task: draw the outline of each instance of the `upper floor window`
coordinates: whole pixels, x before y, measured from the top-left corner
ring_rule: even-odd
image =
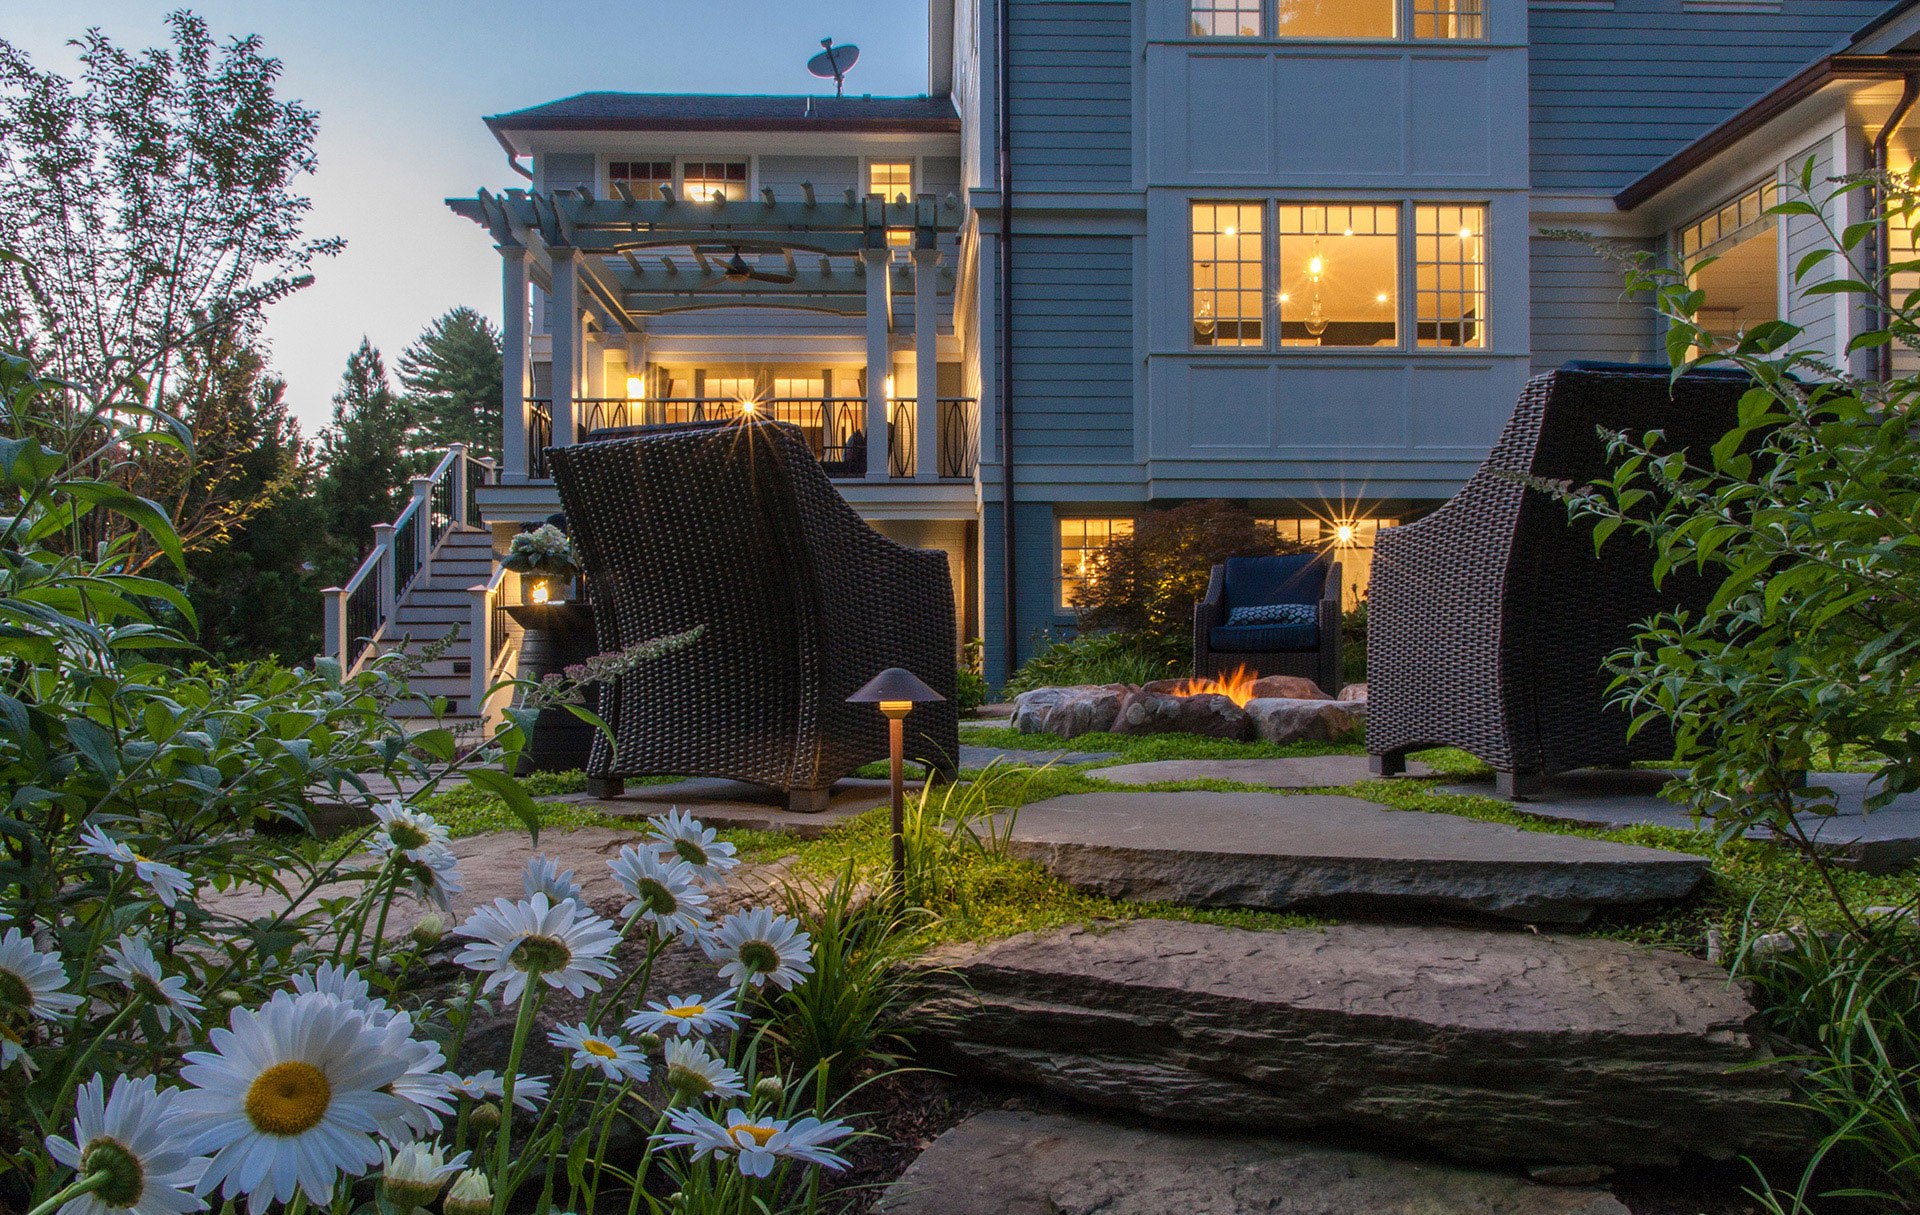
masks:
[[[910,201],[914,196],[912,161],[885,161],[875,160],[869,162],[867,176],[867,194],[878,196],[890,204],[905,200]],[[910,246],[912,233],[910,228],[889,228],[887,241],[892,248],[904,248]]]
[[[682,189],[686,198],[693,201],[710,201],[722,193],[730,200],[740,200],[746,196],[748,188],[748,165],[744,161],[726,162],[688,161],[684,164]]]
[[[1193,342],[1198,346],[1260,346],[1264,341],[1264,276],[1263,205],[1259,203],[1198,202],[1191,204],[1192,257],[1193,261],[1192,313]]]
[[[1420,346],[1486,347],[1486,265],[1484,247],[1487,209],[1479,205],[1421,205],[1416,211],[1416,340]]]
[[[1259,37],[1339,40],[1411,38],[1418,39],[1477,39],[1485,37],[1485,0],[1190,0],[1190,30],[1197,37]]]
[[[1399,209],[1393,205],[1355,204],[1282,204],[1278,208],[1280,287],[1278,299],[1282,345],[1365,347],[1398,345]]]
[[[673,163],[669,161],[611,161],[608,167],[609,183],[625,183],[634,198],[642,200],[659,199],[661,186],[671,184],[673,177]]]

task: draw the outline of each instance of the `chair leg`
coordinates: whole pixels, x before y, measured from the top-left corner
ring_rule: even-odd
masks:
[[[788,790],[788,810],[793,813],[816,814],[826,810],[829,805],[831,797],[831,787],[811,789],[796,788]]]
[[[1497,796],[1512,801],[1526,801],[1538,796],[1544,787],[1544,773],[1537,770],[1522,771],[1496,771],[1495,787]]]
[[[1402,775],[1406,772],[1406,755],[1402,751],[1382,754],[1370,754],[1368,760],[1370,774],[1379,777],[1390,777]]]
[[[613,798],[622,796],[624,792],[624,779],[616,777],[601,777],[589,776],[586,781],[586,790],[589,796],[596,798]]]

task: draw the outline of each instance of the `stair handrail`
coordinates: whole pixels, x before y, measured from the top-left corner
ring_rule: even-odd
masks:
[[[325,611],[324,654],[338,661],[344,678],[359,671],[393,622],[398,602],[416,577],[428,565],[450,531],[477,525],[469,481],[472,472],[465,443],[452,443],[427,475],[412,477],[410,498],[392,524],[375,524],[372,549],[345,586],[327,588],[322,592]],[[492,467],[488,462],[475,460],[485,469]]]
[[[491,720],[496,712],[495,700],[503,704],[512,698],[499,689],[514,659],[509,647],[511,636],[507,616],[509,570],[496,563],[487,582],[470,586],[470,618],[468,634],[471,699],[476,717]]]

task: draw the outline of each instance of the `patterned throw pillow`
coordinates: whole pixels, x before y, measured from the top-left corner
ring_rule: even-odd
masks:
[[[1233,625],[1312,624],[1317,622],[1317,606],[1309,604],[1274,604],[1242,607],[1231,609],[1227,623]]]

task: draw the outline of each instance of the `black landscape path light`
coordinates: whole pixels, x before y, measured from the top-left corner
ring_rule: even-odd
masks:
[[[891,804],[892,880],[895,894],[903,897],[905,892],[904,788],[903,781],[904,721],[916,703],[938,702],[946,699],[904,668],[892,667],[882,671],[849,698],[848,703],[874,703],[889,722]]]

